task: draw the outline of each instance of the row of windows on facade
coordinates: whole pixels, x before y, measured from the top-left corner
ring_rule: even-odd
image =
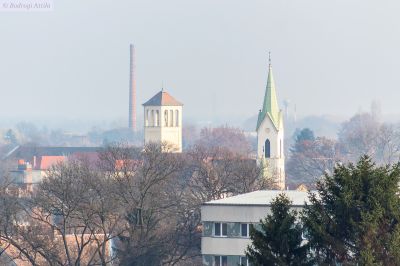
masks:
[[[208,254],[203,254],[203,265],[216,266],[251,266],[251,265],[248,258],[242,255],[243,256],[237,255],[228,255]]]
[[[271,146],[270,141],[268,138],[265,142],[265,144],[263,148],[264,154],[266,159],[267,158],[271,158]],[[282,141],[281,139],[279,145],[280,145],[279,149],[280,147],[279,153],[280,151],[279,157],[282,158]]]
[[[203,221],[203,223],[205,230],[203,230],[203,236],[224,237],[234,237],[249,238],[250,236],[250,232],[253,228],[254,229],[258,231],[262,231],[262,228],[260,223],[228,223],[214,222],[213,224],[212,233],[207,233],[207,226]],[[302,234],[302,239],[306,241],[306,236]],[[237,227],[236,229],[234,228]]]
[[[228,266],[228,256],[215,256],[214,255],[213,266]],[[239,258],[239,265],[242,266],[251,266],[251,265],[247,257],[241,256]]]
[[[203,222],[203,236],[226,237],[236,237],[249,238],[250,236],[250,232],[251,228],[256,228],[254,229],[260,230],[261,226],[257,222],[256,224],[250,223],[239,223],[237,222],[233,223],[211,222]]]
[[[163,125],[166,127],[179,127],[179,121],[180,119],[179,114],[179,110],[165,110],[163,116]],[[159,110],[147,110],[146,114],[145,125],[151,127],[157,127],[161,126],[160,121],[160,114]]]

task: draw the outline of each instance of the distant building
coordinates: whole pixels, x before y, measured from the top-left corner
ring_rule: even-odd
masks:
[[[260,228],[260,220],[265,218],[271,211],[271,201],[281,193],[285,193],[292,202],[292,209],[300,209],[304,207],[305,202],[308,202],[308,192],[296,191],[263,190],[265,191],[257,191],[227,198],[219,200],[215,200],[204,203],[201,208],[201,218],[203,226],[203,233],[201,243],[201,249],[203,261],[203,265],[212,266],[234,266],[241,265],[248,266],[249,264],[245,255],[245,251],[251,243],[249,236],[250,227]]]
[[[265,168],[264,175],[273,178],[277,188],[280,189],[285,189],[285,168],[284,143],[284,135],[283,114],[279,107],[276,93],[275,84],[272,71],[272,66],[270,61],[269,66],[269,70],[266,89],[262,109],[259,111],[256,129],[257,133],[257,152],[258,162],[264,165]]]
[[[162,90],[149,100],[143,104],[144,108],[144,140],[145,144],[150,143],[167,143],[171,145],[173,152],[182,152],[182,114],[183,104],[179,102],[168,93]]]
[[[88,162],[94,164],[98,159],[98,153],[102,149],[98,147],[39,147],[19,146],[7,155],[6,159],[16,159],[18,163],[16,170],[10,171],[9,175],[12,181],[17,187],[20,190],[18,194],[24,196],[35,189],[35,186],[39,184],[46,175],[47,171],[53,166],[59,163],[67,162],[68,159],[84,159]]]
[[[23,160],[19,160],[18,162],[18,166],[16,170],[12,170],[9,174],[12,182],[16,185],[17,185],[18,191],[19,189],[18,195],[23,196],[28,192],[32,192],[36,184],[37,185],[42,180],[43,176],[43,171],[39,170],[35,170],[32,168],[32,164]]]
[[[42,146],[18,146],[11,151],[10,151],[4,159],[22,159],[26,161],[30,161],[34,165],[33,159],[34,157],[38,158],[42,156],[68,156],[76,154],[80,154],[97,153],[103,149],[100,147],[64,147]]]
[[[39,184],[45,176],[47,170],[54,165],[67,161],[67,157],[63,156],[40,156],[38,157],[34,156],[32,162],[28,162],[22,159],[18,160],[18,165],[16,170],[12,170],[9,174],[12,182],[21,190],[21,195],[23,195],[23,192],[32,192],[37,184]]]

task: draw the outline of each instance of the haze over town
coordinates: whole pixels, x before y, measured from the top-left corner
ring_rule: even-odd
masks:
[[[0,246],[0,266],[100,265],[105,266],[176,266],[199,265],[209,266],[332,265],[400,265],[400,111],[399,104],[400,30],[399,3],[395,1],[356,0],[352,1],[226,0],[146,0],[0,0]]]
[[[289,111],[293,113],[296,105],[297,117],[326,115],[336,121],[343,121],[360,110],[369,110],[372,101],[378,102],[385,118],[392,119],[399,113],[397,100],[400,96],[396,86],[400,83],[399,69],[400,19],[397,15],[400,5],[397,1],[384,1],[377,6],[375,1],[260,1],[138,1],[73,0],[69,1],[54,1],[54,10],[50,12],[3,12],[0,17],[0,31],[2,38],[2,48],[0,52],[0,92],[0,116],[5,127],[21,121],[32,121],[38,126],[75,131],[86,130],[94,126],[123,127],[127,122],[129,73],[129,44],[134,42],[136,49],[138,119],[144,117],[140,105],[163,87],[185,104],[185,121],[201,125],[226,123],[242,127],[246,120],[256,115],[261,106],[267,76],[268,50],[272,52],[272,60],[280,104],[286,99],[290,100]]]

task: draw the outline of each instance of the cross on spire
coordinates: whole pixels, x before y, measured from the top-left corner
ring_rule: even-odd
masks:
[[[270,51],[268,52],[269,58],[269,65],[271,65],[271,52]]]

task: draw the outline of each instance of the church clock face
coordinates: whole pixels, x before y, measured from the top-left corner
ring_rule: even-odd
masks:
[[[265,130],[266,133],[269,133],[270,131],[269,127],[268,129],[267,127]]]

